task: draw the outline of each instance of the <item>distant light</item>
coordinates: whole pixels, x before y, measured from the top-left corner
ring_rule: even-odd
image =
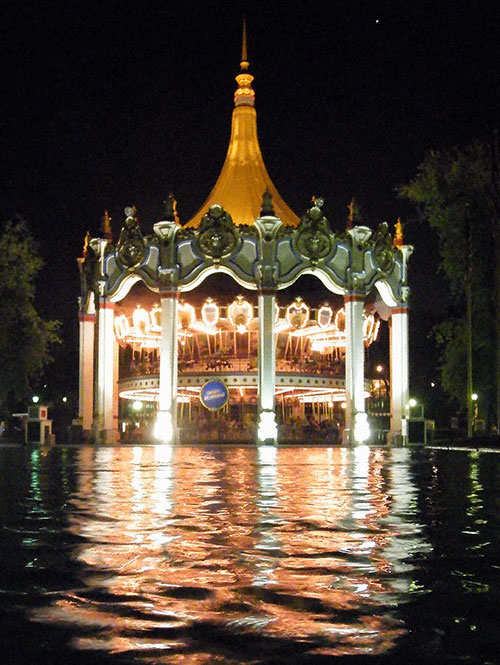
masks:
[[[133,402],[132,407],[134,411],[138,411],[142,410],[143,406],[143,402],[138,400],[137,400]]]
[[[346,409],[347,405],[346,402],[342,402],[341,404],[341,408],[344,409]]]
[[[154,427],[154,435],[156,439],[163,443],[172,443],[174,436],[174,429],[171,414],[167,411],[159,411],[157,417],[156,423]]]
[[[376,367],[376,371],[379,373],[381,373],[383,370],[384,369],[382,365],[377,365]]]
[[[473,401],[477,401],[478,399],[478,394],[474,393],[472,393],[471,396],[471,400]]]
[[[432,387],[434,388],[436,384],[434,383],[436,382],[431,381],[433,382],[430,382],[431,387]]]
[[[377,24],[381,22],[380,21],[379,19],[375,19],[375,23]]]
[[[65,403],[69,400],[68,399],[65,395],[62,399],[62,402]]]
[[[410,398],[409,402],[409,406],[411,407],[415,407],[417,403],[416,399],[412,398]]]
[[[369,439],[370,435],[370,429],[367,414],[363,412],[359,412],[355,414],[354,423],[354,438],[357,443],[363,443]]]
[[[37,404],[39,402],[40,398],[38,395],[34,395],[32,398],[32,402],[35,404]]]
[[[257,434],[259,441],[265,441],[269,439],[277,440],[277,427],[274,414],[272,411],[262,411],[260,415],[258,426],[258,430]]]

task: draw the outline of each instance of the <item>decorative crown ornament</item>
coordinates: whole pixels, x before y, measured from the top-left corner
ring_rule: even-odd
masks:
[[[220,205],[216,204],[211,206],[207,214],[203,216],[195,242],[197,248],[200,253],[213,259],[215,263],[218,263],[222,257],[230,255],[237,247],[239,243],[239,237],[232,220],[231,216]]]
[[[322,198],[313,197],[311,206],[301,220],[294,241],[295,249],[305,258],[309,259],[314,266],[319,260],[325,258],[331,252],[331,236],[327,219],[324,217],[322,209],[324,202]]]

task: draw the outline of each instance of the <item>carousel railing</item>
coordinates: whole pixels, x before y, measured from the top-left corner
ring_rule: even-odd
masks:
[[[210,372],[221,372],[236,373],[257,372],[257,365],[255,359],[223,357],[213,357],[205,359],[192,360],[178,359],[178,371],[182,374],[194,374]],[[327,360],[305,359],[277,359],[276,364],[276,372],[287,373],[313,374],[342,377],[345,371],[344,364],[338,361],[332,362]],[[159,374],[159,360],[152,361],[141,361],[132,363],[122,368],[120,373],[122,378],[128,378],[139,376]]]

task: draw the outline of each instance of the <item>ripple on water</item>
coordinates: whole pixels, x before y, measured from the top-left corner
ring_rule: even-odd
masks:
[[[408,661],[437,662],[494,662],[498,650],[493,641],[500,575],[496,560],[500,539],[496,481],[500,476],[500,460],[492,470],[483,459],[463,453],[460,459],[424,451],[377,449],[282,448],[263,455],[254,448],[173,448],[168,452],[154,446],[141,448],[53,448],[46,457],[30,455],[11,461],[19,471],[18,483],[7,477],[0,453],[0,588],[1,648],[19,651],[25,662],[37,663],[34,645],[60,662],[120,662],[250,665],[273,662],[299,664],[343,657],[387,658],[396,663]]]

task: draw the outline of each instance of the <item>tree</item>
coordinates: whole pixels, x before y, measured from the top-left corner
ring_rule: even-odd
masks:
[[[446,152],[431,152],[420,165],[416,177],[399,192],[417,205],[420,219],[428,222],[437,233],[442,261],[441,266],[449,285],[453,301],[444,321],[435,328],[435,335],[441,350],[441,364],[442,384],[446,391],[467,409],[469,435],[472,430],[472,392],[479,392],[486,403],[497,408],[497,423],[500,416],[498,394],[500,383],[496,370],[495,352],[499,354],[495,315],[500,305],[497,289],[500,239],[500,231],[494,196],[495,170],[490,151],[481,143],[475,142],[467,147]]]
[[[38,248],[24,220],[12,220],[6,223],[0,234],[0,302],[1,306],[0,327],[0,413],[5,417],[14,404],[27,399],[31,383],[51,360],[50,351],[52,345],[60,342],[58,334],[59,322],[42,320],[35,308],[35,281],[43,265],[38,253]]]

